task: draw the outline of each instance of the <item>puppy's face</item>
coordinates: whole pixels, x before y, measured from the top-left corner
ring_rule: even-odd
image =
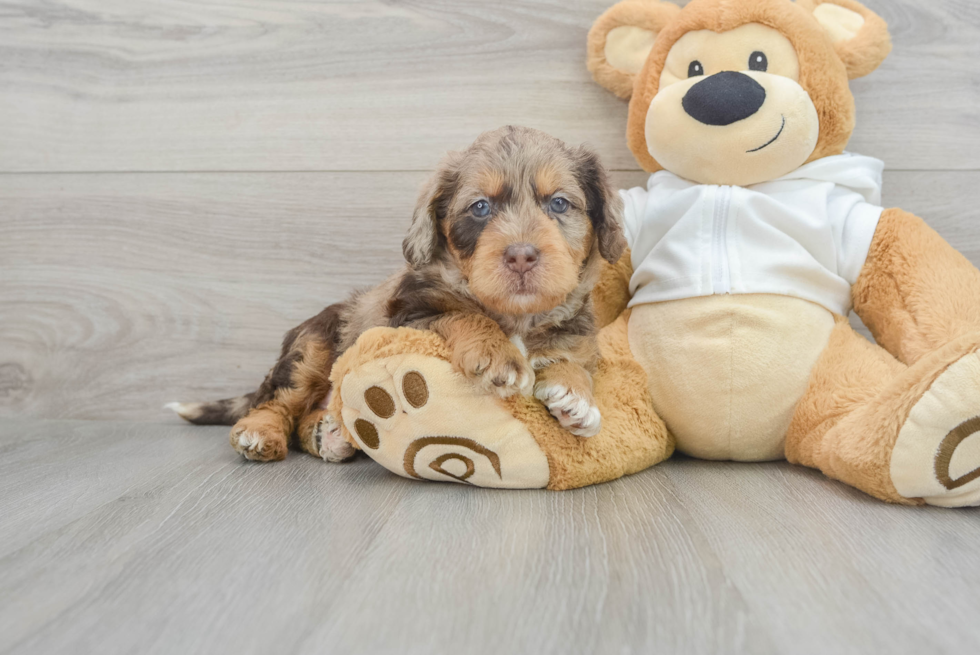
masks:
[[[585,193],[575,176],[573,164],[557,152],[535,153],[521,152],[500,158],[499,153],[471,158],[464,167],[456,194],[440,227],[452,256],[469,284],[470,291],[487,307],[505,314],[526,314],[546,311],[560,304],[579,285],[579,273],[587,262],[595,237],[588,214]]]
[[[592,152],[572,149],[546,134],[525,128],[505,128],[481,136],[466,152],[449,157],[421,201],[423,216],[418,215],[405,245],[406,257],[416,266],[430,262],[440,254],[451,260],[479,301],[491,310],[507,314],[529,314],[545,312],[563,303],[570,293],[582,284],[584,276],[600,255],[616,262],[625,246],[620,227],[621,200],[609,187],[605,174]],[[434,232],[417,225],[420,220],[431,222]]]

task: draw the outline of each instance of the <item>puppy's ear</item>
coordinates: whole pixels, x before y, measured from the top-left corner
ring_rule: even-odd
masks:
[[[640,73],[655,42],[657,35],[680,11],[680,7],[674,3],[657,0],[622,0],[599,17],[590,30],[588,37],[587,66],[596,82],[619,97],[628,100],[632,94],[635,77]]]
[[[624,208],[622,199],[617,191],[610,185],[607,174],[597,155],[586,148],[580,148],[578,152],[578,161],[576,177],[583,190],[587,204],[587,211],[597,238],[600,255],[609,262],[614,264],[619,260],[627,245],[622,226]]]
[[[454,193],[458,180],[458,169],[462,156],[458,153],[450,153],[442,162],[436,172],[424,185],[417,202],[409,232],[403,242],[403,252],[406,259],[412,267],[418,268],[429,263],[434,259],[440,243],[439,223],[444,217],[446,208]]]
[[[855,79],[870,74],[882,63],[891,51],[891,42],[887,24],[883,19],[856,0],[798,0],[798,5],[811,11],[833,43],[837,53],[845,65],[849,79]]]

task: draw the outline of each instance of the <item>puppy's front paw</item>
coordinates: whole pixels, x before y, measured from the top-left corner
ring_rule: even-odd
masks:
[[[316,427],[315,437],[320,457],[327,462],[338,463],[351,460],[356,454],[356,449],[343,437],[340,424],[329,415],[325,415]]]
[[[574,435],[581,437],[591,437],[597,435],[601,428],[601,415],[591,395],[578,392],[558,383],[541,382],[535,385],[534,396],[542,402],[563,427]]]
[[[486,390],[497,394],[503,399],[518,393],[530,396],[533,386],[535,374],[526,358],[514,344],[506,341],[501,343],[475,343],[463,348],[456,348],[453,353],[453,365],[469,378],[478,380]]]

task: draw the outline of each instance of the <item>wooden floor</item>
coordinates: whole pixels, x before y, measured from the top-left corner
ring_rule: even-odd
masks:
[[[23,653],[628,653],[976,653],[978,644],[980,517],[976,512],[889,507],[810,471],[783,464],[726,464],[677,459],[627,479],[571,492],[497,491],[403,480],[367,460],[331,466],[299,453],[277,466],[245,463],[227,446],[225,430],[124,422],[13,420],[0,427],[0,517],[0,652]]]
[[[298,454],[275,466],[245,464],[229,449],[222,429],[187,428],[160,409],[166,401],[215,398],[252,389],[271,364],[283,332],[330,302],[386,276],[401,260],[400,243],[419,186],[445,150],[463,147],[480,132],[507,123],[528,125],[595,146],[622,186],[645,182],[625,144],[626,105],[592,84],[584,65],[585,30],[612,0],[46,0],[0,0],[0,459],[0,653],[390,652],[395,653],[980,653],[980,512],[888,507],[810,471],[782,464],[734,465],[678,459],[627,479],[571,493],[497,492],[401,480],[366,460],[335,467]],[[849,149],[886,160],[885,203],[918,213],[974,262],[980,264],[980,6],[975,0],[865,0],[890,22],[896,49],[879,72],[854,82],[859,124]]]

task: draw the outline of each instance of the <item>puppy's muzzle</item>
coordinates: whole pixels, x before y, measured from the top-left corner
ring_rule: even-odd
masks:
[[[694,119],[706,125],[719,126],[726,126],[750,117],[757,113],[766,100],[766,92],[763,86],[747,75],[738,72],[724,71],[706,78],[690,88],[682,101],[684,110]]]
[[[526,274],[533,269],[537,265],[540,258],[540,251],[535,247],[527,243],[511,244],[505,251],[503,256],[504,262],[508,269],[522,275]]]

